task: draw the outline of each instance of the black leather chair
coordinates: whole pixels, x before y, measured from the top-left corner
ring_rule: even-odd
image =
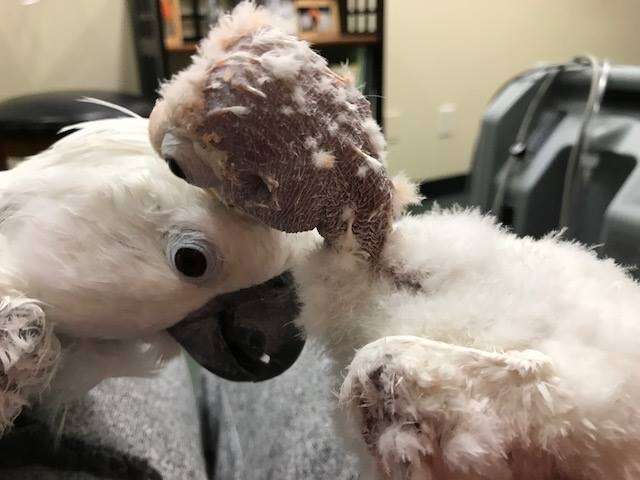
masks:
[[[7,157],[12,156],[22,157],[35,154],[45,149],[60,138],[59,130],[64,126],[84,121],[121,116],[122,114],[104,106],[76,101],[83,97],[93,97],[120,105],[143,116],[149,116],[157,95],[156,91],[159,83],[167,75],[167,60],[163,42],[162,22],[158,0],[129,0],[128,4],[134,32],[134,40],[141,87],[141,95],[133,95],[121,92],[103,91],[66,91],[34,94],[12,98],[0,103],[0,170],[7,169]]]

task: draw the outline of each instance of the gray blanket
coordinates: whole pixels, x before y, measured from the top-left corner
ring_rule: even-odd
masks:
[[[124,479],[203,480],[207,478],[219,480],[356,480],[355,459],[347,455],[331,427],[330,415],[335,402],[325,373],[328,363],[312,346],[307,346],[297,363],[287,372],[274,380],[258,384],[236,384],[222,380],[198,368],[192,370],[196,388],[183,357],[174,361],[155,379],[114,379],[103,382],[67,412],[63,433],[56,444],[56,436],[38,411],[23,415],[12,433],[0,440],[0,478],[4,480],[87,480]]]
[[[209,457],[214,459],[215,479],[234,480],[349,480],[357,478],[355,458],[347,455],[340,439],[333,431],[331,417],[337,401],[332,392],[326,372],[331,365],[314,345],[308,344],[295,365],[286,372],[273,380],[257,384],[241,384],[224,381],[209,374],[204,375],[203,399],[207,406],[206,412],[220,412],[209,417],[207,430],[218,433],[214,448]]]
[[[109,379],[96,387],[84,398],[68,410],[60,439],[56,437],[41,411],[29,412],[21,417],[14,430],[0,442],[0,478],[9,480],[18,479],[153,479],[185,479],[203,480],[207,478],[202,448],[199,415],[192,384],[185,360],[182,356],[169,363],[159,376],[152,379],[130,378]]]

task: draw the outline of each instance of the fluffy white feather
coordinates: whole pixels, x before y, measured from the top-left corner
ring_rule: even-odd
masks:
[[[79,129],[11,171],[0,173],[0,436],[23,406],[43,392],[59,365],[52,392],[61,400],[75,397],[109,376],[152,374],[164,358],[176,352],[174,341],[168,342],[162,332],[217,295],[261,283],[284,271],[295,252],[288,235],[251,221],[223,207],[214,197],[176,177],[154,152],[148,138],[148,122],[140,117],[91,122],[71,127]],[[176,270],[171,255],[182,243],[199,243],[216,262],[201,280],[186,277]]]
[[[388,239],[381,262],[383,272],[358,256],[321,247],[295,273],[304,307],[299,323],[313,336],[322,339],[337,361],[336,381],[340,383],[340,370],[350,364],[340,398],[355,420],[355,429],[388,478],[467,479],[634,479],[640,477],[640,324],[638,317],[640,286],[614,261],[597,259],[596,252],[553,236],[538,240],[517,238],[475,211],[440,211],[397,221]]]
[[[176,177],[153,151],[149,143],[146,119],[117,119],[86,124],[77,132],[61,140],[50,149],[10,171],[0,175],[0,209],[3,220],[0,226],[0,270],[15,288],[43,302],[49,320],[55,322],[57,331],[85,337],[119,338],[150,334],[167,327],[214,296],[265,281],[281,271],[291,252],[283,234],[246,220],[222,207],[212,196]],[[195,231],[208,241],[223,261],[211,282],[194,282],[173,269],[167,258],[168,243],[174,231]]]

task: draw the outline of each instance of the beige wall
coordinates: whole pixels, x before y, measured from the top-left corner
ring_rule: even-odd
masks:
[[[132,33],[125,0],[41,0],[33,5],[23,6],[19,0],[0,0],[0,99],[34,92],[69,89],[105,89],[132,92],[138,92],[138,80]]]
[[[480,119],[488,101],[499,85],[516,73],[541,61],[564,61],[577,54],[588,52],[611,59],[617,63],[640,64],[640,0],[386,0],[385,93],[385,112],[386,132],[390,142],[389,162],[393,171],[403,170],[416,179],[431,179],[463,173],[468,170]],[[453,136],[443,139],[437,138],[438,108],[447,103],[455,104],[457,109],[453,121]]]

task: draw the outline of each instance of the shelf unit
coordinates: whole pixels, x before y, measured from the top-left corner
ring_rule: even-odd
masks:
[[[321,39],[313,39],[300,35],[301,40],[307,40],[314,48],[320,48],[330,46],[360,46],[375,45],[379,43],[379,39],[377,35],[373,34],[359,35],[338,35]],[[195,53],[197,46],[197,42],[185,42],[180,45],[165,45],[166,51],[170,53],[183,54],[190,54]]]
[[[383,51],[383,31],[382,12],[384,11],[383,0],[378,0],[380,11],[379,23],[380,27],[376,34],[341,34],[319,37],[312,34],[300,34],[299,38],[308,41],[312,47],[328,60],[332,64],[347,63],[354,64],[354,60],[362,60],[363,92],[370,101],[374,117],[382,126],[382,83],[383,77],[382,73],[383,65],[382,57]],[[190,62],[189,56],[196,52],[198,41],[186,41],[181,44],[164,45],[170,72],[176,72],[188,66]]]

